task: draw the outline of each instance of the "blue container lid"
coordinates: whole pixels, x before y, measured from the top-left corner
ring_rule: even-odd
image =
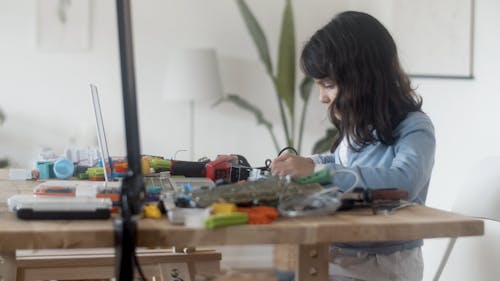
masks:
[[[73,175],[74,171],[74,164],[69,160],[65,159],[62,159],[58,160],[54,163],[53,170],[57,178],[62,179],[68,179]]]

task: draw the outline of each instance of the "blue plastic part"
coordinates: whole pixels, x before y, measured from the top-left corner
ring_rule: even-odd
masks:
[[[74,172],[74,165],[70,160],[64,159],[58,159],[54,164],[53,169],[55,176],[59,179],[67,179],[71,178]]]
[[[180,186],[185,190],[185,192],[191,193],[193,192],[193,188],[191,184],[189,183],[185,183]]]
[[[293,281],[295,280],[295,276],[294,272],[292,272],[281,270],[275,270],[276,278],[277,276],[278,281]]]
[[[53,177],[53,162],[45,161],[41,161],[37,162],[37,168],[39,172],[39,178],[42,179],[47,179],[55,177],[55,174]]]

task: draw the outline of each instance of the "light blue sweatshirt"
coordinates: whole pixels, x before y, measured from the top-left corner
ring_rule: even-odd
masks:
[[[395,188],[406,189],[409,193],[409,201],[421,204],[425,204],[432,169],[434,164],[435,146],[434,128],[430,119],[424,112],[410,112],[394,131],[396,139],[392,145],[387,145],[377,142],[369,145],[357,152],[347,148],[347,163],[341,161],[341,144],[333,153],[312,155],[311,157],[316,165],[324,165],[332,170],[346,169],[355,172],[359,177],[358,187],[363,187],[372,189],[387,188]],[[417,247],[422,245],[422,240],[415,241],[375,242],[347,243],[335,243],[336,247],[352,249],[375,254],[389,254],[395,251]],[[332,178],[333,185],[345,191],[354,183],[353,176],[346,173],[339,173]]]

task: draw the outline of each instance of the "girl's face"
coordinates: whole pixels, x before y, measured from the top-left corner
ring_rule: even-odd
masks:
[[[338,89],[337,84],[332,81],[328,79],[314,79],[314,81],[318,84],[320,91],[319,99],[321,103],[325,104],[329,108],[337,96],[338,92]]]

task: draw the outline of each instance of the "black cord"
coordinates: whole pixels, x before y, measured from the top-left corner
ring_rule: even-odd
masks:
[[[143,281],[147,281],[147,280],[138,261],[137,253],[136,251],[136,247],[134,247],[133,250],[133,262],[138,271],[139,275],[142,280]],[[122,212],[131,219],[131,213],[128,204],[122,204],[121,209],[122,207]],[[126,199],[125,203],[128,203],[128,200]]]
[[[280,150],[279,154],[278,152],[278,157],[284,152],[288,150],[289,150],[293,152],[297,155],[299,155],[296,149],[290,146],[288,146]],[[270,159],[266,159],[265,162],[265,166],[263,167],[257,167],[257,169],[265,170],[270,171],[270,165],[272,162],[272,160]]]
[[[138,261],[137,253],[134,250],[133,260],[136,267],[140,276],[143,281],[147,281],[147,280]]]
[[[299,155],[299,154],[295,148],[290,146],[288,146],[286,147],[279,151],[281,152],[278,153],[278,157],[279,156],[284,152],[288,150],[292,151],[293,152],[297,155]]]
[[[120,243],[123,243],[123,236],[127,235],[130,239],[134,246],[127,245],[121,244],[121,248],[119,252],[119,259],[123,261],[124,255],[130,254],[132,257],[132,262],[131,266],[135,266],[137,269],[140,277],[143,281],[147,281],[147,280],[138,261],[135,244],[135,229],[135,225],[133,230],[128,227],[122,228],[120,230],[114,229],[117,231],[122,231],[121,238],[122,236]],[[127,223],[127,221],[133,224],[131,211],[128,203],[128,199],[126,195],[122,193],[121,199],[122,217],[123,215],[122,226]],[[123,277],[127,279],[130,278],[134,278],[129,276],[121,276],[124,271],[119,267],[123,266],[123,262],[117,263],[117,268],[118,268],[117,272],[120,272],[120,276],[119,280],[122,280]],[[130,231],[134,232],[134,233],[125,234],[124,231]],[[126,249],[124,251],[124,247],[131,247]],[[133,269],[131,272],[133,273]]]

